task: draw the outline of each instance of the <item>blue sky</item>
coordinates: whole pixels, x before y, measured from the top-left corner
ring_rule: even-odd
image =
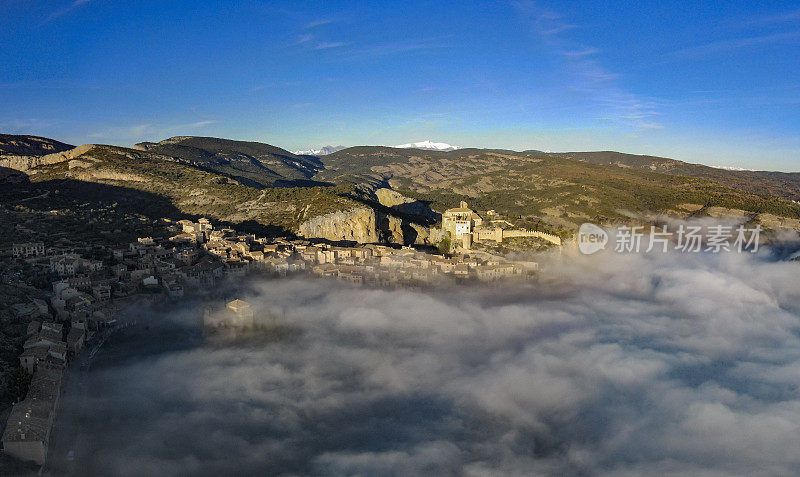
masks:
[[[0,0],[0,132],[43,135],[75,144],[90,142],[126,145],[178,135],[204,135],[263,141],[290,149],[327,145],[396,144],[429,139],[465,146],[563,151],[609,150],[658,155],[714,165],[798,171],[800,167],[800,2],[614,2],[323,2],[101,1],[97,0],[41,1]]]

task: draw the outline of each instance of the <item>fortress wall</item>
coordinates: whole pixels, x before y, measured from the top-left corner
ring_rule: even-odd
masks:
[[[503,230],[502,235],[503,239],[517,237],[535,237],[540,238],[560,246],[562,243],[561,238],[555,235],[537,231],[525,230]]]

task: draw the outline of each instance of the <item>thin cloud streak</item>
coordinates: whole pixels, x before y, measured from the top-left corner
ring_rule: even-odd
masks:
[[[565,56],[572,58],[580,58],[588,56],[592,56],[598,54],[599,50],[596,48],[583,48],[585,49],[570,51],[565,51],[561,53]]]
[[[305,35],[300,35],[295,43],[295,45],[300,45],[308,43],[314,40],[314,36],[310,34],[303,34]]]
[[[56,10],[49,15],[41,22],[40,26],[44,25],[53,21],[58,18],[63,16],[69,13],[73,10],[83,5],[87,4],[92,0],[74,0],[71,4]]]
[[[671,56],[676,59],[693,59],[715,54],[727,53],[734,52],[741,49],[785,42],[792,42],[800,39],[800,31],[775,33],[764,35],[718,41],[692,47],[685,48],[672,53]]]
[[[334,48],[339,48],[347,45],[347,43],[343,42],[321,42],[317,44],[316,44],[313,49],[318,50],[324,50]]]
[[[800,9],[768,14],[753,16],[745,20],[739,21],[735,25],[739,27],[745,27],[771,25],[785,23],[795,22],[800,21]]]
[[[118,126],[110,127],[88,134],[89,139],[90,138],[123,143],[130,143],[145,140],[160,140],[177,132],[182,133],[187,133],[208,127],[219,122],[215,120],[202,120],[188,123],[166,126],[149,123],[145,123],[127,126]]]
[[[539,7],[531,1],[519,1],[514,4],[524,17],[530,21],[541,41],[552,50],[552,54],[560,56],[575,73],[569,88],[586,96],[590,100],[606,109],[607,113],[606,118],[617,125],[636,130],[645,130],[660,129],[664,126],[653,120],[659,115],[656,109],[656,102],[643,99],[632,93],[623,90],[617,83],[621,75],[606,70],[596,57],[600,50],[591,46],[581,45],[561,33],[577,28],[577,25],[565,22],[562,15]]]
[[[322,20],[318,20],[307,23],[304,27],[304,29],[312,29],[321,26],[330,24],[334,22],[333,20],[329,19],[320,19]]]
[[[449,48],[448,44],[442,41],[444,38],[434,38],[432,39],[426,39],[407,41],[402,41],[379,44],[363,47],[350,49],[347,53],[348,57],[356,59],[371,58],[423,51],[444,49]]]

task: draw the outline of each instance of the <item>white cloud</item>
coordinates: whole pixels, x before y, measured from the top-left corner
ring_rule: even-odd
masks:
[[[314,36],[310,34],[304,34],[299,36],[297,42],[296,40],[296,44],[300,45],[301,44],[305,44],[310,42],[314,40]]]
[[[324,41],[316,44],[314,47],[315,50],[322,50],[334,48],[338,48],[346,45],[346,43],[344,42],[330,42]]]
[[[92,415],[83,415],[83,443],[94,452],[76,455],[76,465],[98,474],[287,474],[612,475],[794,475],[800,467],[796,444],[800,436],[800,392],[796,370],[800,364],[800,288],[796,287],[797,263],[770,263],[750,254],[712,255],[678,254],[580,256],[569,250],[542,263],[547,276],[560,279],[559,285],[516,288],[470,287],[440,290],[435,293],[360,289],[322,280],[280,280],[241,285],[239,292],[261,312],[299,331],[286,339],[225,346],[199,343],[196,325],[201,306],[167,316],[142,314],[138,322],[150,321],[145,340],[133,334],[111,342],[90,376]],[[66,392],[61,420],[68,419],[75,400]],[[142,342],[158,352],[141,351]]]
[[[329,19],[321,19],[319,20],[313,21],[308,23],[303,27],[306,29],[312,29],[321,26],[327,25],[333,23],[333,20]]]

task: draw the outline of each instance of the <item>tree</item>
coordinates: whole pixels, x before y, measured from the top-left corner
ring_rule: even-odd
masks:
[[[451,249],[451,240],[449,234],[446,234],[439,243],[438,246],[439,251],[443,253],[450,253]]]

